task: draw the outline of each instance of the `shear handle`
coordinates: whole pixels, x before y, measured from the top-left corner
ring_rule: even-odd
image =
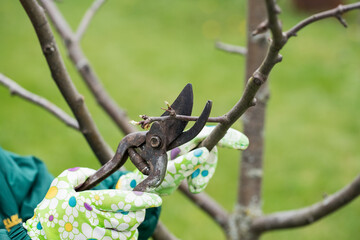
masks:
[[[150,167],[150,173],[148,177],[137,185],[134,189],[134,191],[144,192],[148,192],[152,189],[153,189],[159,186],[162,182],[164,178],[166,172],[167,166],[167,156],[165,151],[164,153],[157,157],[155,161],[149,163]]]
[[[150,168],[149,163],[142,158],[141,157],[136,151],[134,148],[129,148],[128,150],[128,154],[130,159],[135,166],[139,171],[145,175],[149,175],[150,171]]]
[[[94,187],[121,167],[126,162],[128,155],[127,150],[132,147],[138,147],[145,142],[145,136],[146,132],[136,132],[128,135],[123,138],[119,144],[116,153],[112,159],[104,165],[84,182],[75,188],[76,191],[81,191],[88,190]]]

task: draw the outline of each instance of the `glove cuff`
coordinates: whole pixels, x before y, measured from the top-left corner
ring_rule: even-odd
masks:
[[[15,240],[31,240],[31,239],[27,233],[26,229],[23,227],[23,223],[20,223],[11,228],[10,232],[8,234],[10,238],[10,239]]]

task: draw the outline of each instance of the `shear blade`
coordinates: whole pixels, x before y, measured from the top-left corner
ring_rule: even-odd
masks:
[[[195,123],[192,128],[191,128],[185,132],[181,133],[174,141],[169,144],[167,150],[170,150],[185,143],[189,141],[198,135],[205,125],[209,117],[211,111],[212,105],[212,101],[208,100],[200,116]]]
[[[174,112],[178,115],[184,115],[191,116],[193,105],[193,93],[192,86],[189,82],[184,88],[178,96],[171,106],[171,108],[176,111]],[[166,133],[167,142],[168,144],[175,140],[179,135],[181,135],[186,126],[188,122],[186,121],[179,120],[175,119],[171,119],[163,122],[161,122]],[[171,114],[167,111],[162,114],[162,116],[167,116]]]

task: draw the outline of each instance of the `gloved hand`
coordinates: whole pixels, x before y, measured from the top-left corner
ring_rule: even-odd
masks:
[[[86,178],[95,173],[95,170],[84,168],[74,168],[65,171],[54,179],[43,201],[36,207],[34,216],[24,224],[31,239],[74,239],[78,240],[95,239],[137,239],[138,233],[137,227],[144,221],[146,208],[161,206],[162,200],[158,195],[148,193],[120,190],[92,190],[80,192],[75,192],[74,187],[84,182]]]
[[[211,133],[214,128],[213,126],[205,126],[201,132],[193,139],[187,143],[168,152],[168,158],[169,160],[166,174],[164,180],[159,187],[151,191],[160,195],[168,195],[175,191],[183,180],[187,177],[187,180],[190,192],[197,193],[203,191],[214,174],[217,163],[217,149],[215,146],[210,152],[205,148],[193,149],[197,146]],[[230,128],[218,144],[218,146],[235,149],[239,149],[243,150],[248,147],[249,141],[245,135],[238,131]],[[131,173],[121,176],[116,186],[117,189],[126,190],[132,190],[137,184],[147,178],[140,171],[136,170]]]

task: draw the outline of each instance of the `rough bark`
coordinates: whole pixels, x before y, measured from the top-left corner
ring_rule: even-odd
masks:
[[[261,213],[262,168],[263,162],[264,138],[264,128],[266,109],[266,104],[269,94],[268,82],[265,82],[258,91],[255,97],[257,101],[255,106],[247,110],[243,117],[244,133],[249,138],[250,144],[247,150],[244,151],[241,159],[239,180],[238,199],[234,218],[236,230],[233,234],[237,237],[232,236],[233,239],[257,239],[257,236],[250,233],[248,225],[252,217],[257,216]],[[253,36],[251,34],[266,17],[266,8],[263,0],[248,0],[248,22],[247,30],[248,34],[247,45],[248,52],[246,60],[246,69],[245,84],[252,75],[261,64],[266,55],[268,45],[266,37],[267,32]]]

